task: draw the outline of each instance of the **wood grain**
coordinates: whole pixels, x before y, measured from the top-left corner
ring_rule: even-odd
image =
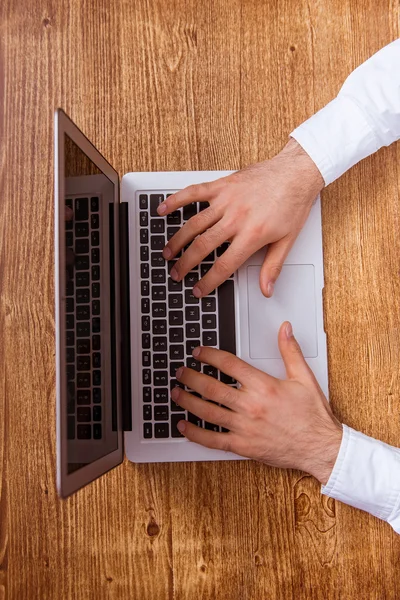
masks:
[[[55,405],[53,239],[53,110],[61,105],[120,173],[134,170],[234,169],[273,155],[284,145],[289,131],[334,97],[352,68],[399,35],[399,4],[393,0],[231,0],[170,0],[142,0],[32,1],[2,0],[0,12],[0,600],[120,599],[143,600],[388,599],[400,598],[399,576],[400,540],[387,525],[365,514],[321,496],[316,481],[302,473],[274,470],[255,463],[136,465],[127,462],[64,503],[55,493]],[[338,416],[349,425],[392,444],[399,445],[400,280],[398,258],[400,253],[399,146],[393,146],[364,161],[323,192],[323,219],[331,402]]]

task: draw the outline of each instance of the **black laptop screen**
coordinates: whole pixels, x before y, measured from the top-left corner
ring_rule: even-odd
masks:
[[[118,436],[116,418],[116,386],[114,273],[114,200],[115,194],[114,185],[69,137],[65,134],[65,239],[66,243],[65,266],[66,279],[65,292],[66,299],[65,332],[66,401],[68,474],[73,472],[116,450],[118,446]]]

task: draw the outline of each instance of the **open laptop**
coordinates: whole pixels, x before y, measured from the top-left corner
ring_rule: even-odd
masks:
[[[236,455],[206,448],[188,441],[177,430],[177,422],[185,417],[200,427],[220,431],[217,425],[204,422],[183,410],[171,400],[170,391],[177,383],[174,375],[177,368],[184,364],[233,386],[239,384],[209,365],[202,365],[192,358],[192,349],[200,344],[218,347],[236,354],[252,365],[277,377],[286,377],[277,343],[278,330],[283,320],[290,320],[308,363],[313,370],[324,392],[328,395],[326,341],[323,323],[323,264],[320,201],[316,201],[305,226],[286,260],[272,299],[266,299],[259,289],[259,272],[266,250],[257,252],[231,277],[213,293],[199,301],[190,293],[194,284],[226,249],[227,243],[209,255],[178,284],[168,276],[172,263],[165,262],[161,253],[166,241],[193,215],[207,207],[206,203],[190,205],[166,217],[157,216],[156,207],[166,196],[189,185],[220,178],[229,172],[165,172],[125,174],[119,186],[119,175],[61,109],[55,113],[55,235],[57,402],[57,484],[60,495],[65,497],[122,462],[124,454],[133,462],[227,460],[240,459]],[[70,208],[70,218],[66,219],[66,205]]]

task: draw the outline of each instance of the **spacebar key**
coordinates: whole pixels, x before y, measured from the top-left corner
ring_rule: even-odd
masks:
[[[217,288],[218,296],[218,308],[219,330],[219,349],[227,351],[236,354],[235,327],[235,315],[234,292],[234,282],[231,280],[227,280]]]

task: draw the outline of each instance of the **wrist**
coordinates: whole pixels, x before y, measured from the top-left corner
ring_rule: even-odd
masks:
[[[333,427],[323,433],[320,437],[316,444],[313,444],[312,453],[312,457],[306,470],[308,472],[318,480],[322,485],[326,485],[331,475],[340,449],[343,433],[342,425],[338,423],[332,423]]]
[[[302,187],[307,187],[308,190],[315,198],[325,186],[324,180],[317,166],[300,144],[293,138],[289,138],[289,140],[280,153],[285,159],[289,159],[296,172],[297,176],[301,182]]]

